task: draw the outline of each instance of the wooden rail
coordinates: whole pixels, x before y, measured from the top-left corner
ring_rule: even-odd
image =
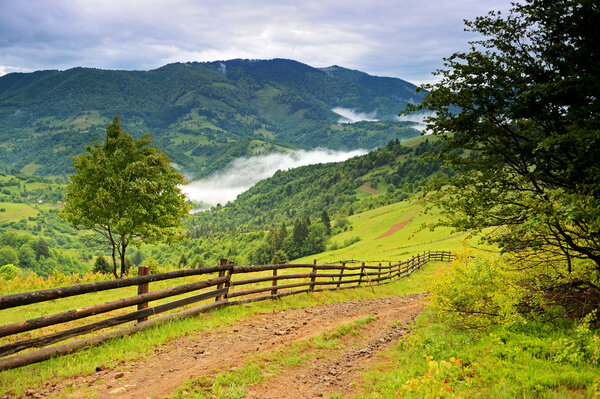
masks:
[[[137,295],[100,304],[93,304],[89,306],[0,326],[0,338],[15,335],[16,340],[0,345],[0,371],[19,367],[64,354],[117,337],[132,333],[166,321],[193,316],[218,307],[277,298],[301,293],[353,288],[368,284],[373,285],[386,283],[409,275],[431,261],[451,261],[454,255],[448,251],[428,251],[401,262],[387,261],[370,262],[378,265],[370,265],[357,261],[344,261],[337,264],[281,264],[275,259],[272,265],[236,266],[222,258],[220,266],[200,269],[189,269],[150,275],[147,267],[140,266],[138,277],[58,288],[10,295],[0,296],[0,310],[79,295],[132,286],[137,287]],[[36,338],[24,337],[19,334],[137,305],[137,309],[129,313],[113,315],[101,320],[78,326],[68,325],[62,331],[46,333],[42,331]],[[213,275],[204,280],[155,291],[149,293],[149,283],[159,281],[202,275]],[[74,340],[54,346],[48,346],[76,337],[129,322],[135,322],[131,326],[118,330]],[[149,307],[149,302],[200,290],[207,291]],[[149,317],[203,301],[209,301],[201,305],[149,320]],[[23,354],[11,356],[21,351],[34,348],[44,348]],[[288,269],[293,269],[291,274],[281,274]],[[260,276],[250,275],[268,271]],[[230,298],[244,298],[233,301]]]

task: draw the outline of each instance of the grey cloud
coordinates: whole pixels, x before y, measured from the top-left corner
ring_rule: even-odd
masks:
[[[63,69],[76,66],[88,66],[116,69],[147,69],[178,61],[208,61],[233,58],[290,58],[316,66],[342,65],[375,74],[396,76],[415,81],[427,80],[430,72],[442,65],[441,58],[466,47],[466,42],[471,36],[463,31],[463,19],[481,15],[492,9],[508,9],[510,0],[465,0],[460,2],[441,0],[419,2],[403,0],[343,1],[308,0],[300,2],[230,0],[226,2],[181,0],[170,1],[94,0],[24,0],[20,1],[0,1],[0,70]]]

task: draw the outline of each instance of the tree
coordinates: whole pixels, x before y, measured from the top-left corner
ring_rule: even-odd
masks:
[[[325,209],[324,209],[321,214],[321,220],[324,225],[326,229],[326,234],[329,235],[331,234],[331,221],[329,215]]]
[[[8,265],[1,266],[0,269],[0,281],[5,280],[11,280],[15,278],[19,273],[20,275],[20,269],[17,267],[11,264],[6,264]]]
[[[65,199],[65,206],[61,212],[62,218],[70,223],[77,229],[90,229],[97,233],[112,249],[113,274],[117,277],[117,255],[119,256],[121,268],[120,276],[126,275],[126,250],[131,243],[139,244],[143,242],[171,242],[181,237],[181,220],[188,215],[190,207],[186,204],[184,195],[178,187],[184,183],[184,177],[170,166],[170,159],[157,147],[152,146],[151,134],[145,134],[137,140],[122,129],[118,115],[106,128],[106,142],[102,145],[96,142],[91,146],[86,146],[86,153],[73,157],[73,163],[77,173],[71,175]]]
[[[17,251],[13,248],[9,246],[5,246],[0,248],[0,266],[3,266],[7,264],[18,264],[18,255]]]
[[[20,248],[18,254],[19,263],[19,267],[26,269],[34,269],[37,265],[35,252],[29,244],[23,244]]]
[[[139,266],[143,261],[143,257],[140,250],[138,250],[133,257],[132,262],[134,265]]]
[[[179,268],[180,267],[186,267],[188,263],[188,260],[185,254],[186,253],[182,253],[178,263]]]
[[[429,91],[422,104],[409,110],[435,110],[434,116],[428,118],[428,128],[443,141],[444,145],[439,157],[460,173],[431,187],[445,215],[444,224],[467,230],[487,231],[487,239],[499,245],[503,251],[516,255],[520,259],[561,259],[565,268],[558,274],[569,275],[574,259],[591,260],[596,272],[600,271],[600,94],[600,4],[590,0],[527,0],[522,4],[514,4],[507,17],[493,12],[467,23],[468,29],[484,37],[472,43],[468,53],[456,53],[445,60],[446,69],[437,71],[440,82],[422,86]]]
[[[97,273],[108,274],[112,272],[113,272],[111,265],[109,263],[103,255],[98,255],[95,260],[93,268],[93,272]]]
[[[48,258],[50,255],[50,251],[48,246],[46,242],[43,238],[41,238],[33,244],[33,248],[35,252],[36,256],[36,260],[40,260],[40,257]]]

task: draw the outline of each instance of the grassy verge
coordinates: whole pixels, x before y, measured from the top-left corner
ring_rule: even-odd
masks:
[[[462,330],[450,329],[436,321],[431,311],[427,311],[417,318],[411,334],[401,343],[386,354],[386,359],[365,375],[365,390],[355,398],[392,398],[455,397],[496,398],[535,397],[552,398],[597,397],[600,393],[598,379],[600,372],[597,359],[587,359],[578,348],[581,344],[581,333],[569,323],[557,325],[534,323],[518,327],[497,326],[483,330]],[[600,354],[599,338],[594,338],[597,348]]]
[[[276,301],[267,301],[220,309],[198,317],[174,322],[159,326],[128,336],[110,341],[75,353],[17,369],[0,372],[0,396],[10,390],[17,394],[22,394],[27,387],[39,387],[50,381],[56,381],[70,376],[93,374],[96,366],[103,364],[110,368],[118,367],[123,361],[140,359],[151,353],[155,346],[162,344],[174,338],[195,332],[232,324],[242,319],[261,312],[271,311],[275,308],[280,310],[353,300],[367,299],[424,292],[430,279],[445,265],[441,263],[431,263],[409,277],[385,285],[346,290],[297,295],[283,298]]]
[[[533,290],[517,289],[521,277],[507,268],[508,260],[497,256],[472,258],[466,255],[457,259],[444,273],[433,280],[429,288],[431,304],[416,320],[409,336],[387,355],[388,359],[366,376],[365,389],[357,398],[399,397],[420,398],[425,397],[540,398],[600,397],[600,336],[594,311],[581,320],[564,318],[556,306],[543,312],[523,312],[524,298],[529,298]]]

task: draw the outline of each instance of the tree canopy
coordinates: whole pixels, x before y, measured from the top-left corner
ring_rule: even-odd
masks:
[[[433,189],[446,216],[443,223],[459,228],[486,232],[488,239],[521,259],[564,260],[563,274],[570,274],[573,259],[592,260],[596,271],[600,271],[600,23],[600,3],[589,0],[527,0],[521,4],[515,4],[507,15],[493,12],[467,23],[468,29],[483,38],[472,42],[470,52],[456,53],[445,59],[445,69],[437,71],[439,82],[422,87],[429,91],[422,104],[413,109],[436,111],[428,121],[428,129],[443,139],[444,147],[439,157],[460,173],[435,185]]]
[[[126,275],[126,249],[131,243],[149,242],[169,242],[181,237],[181,219],[187,216],[190,208],[185,201],[185,197],[178,186],[185,183],[183,175],[170,166],[170,160],[159,148],[152,146],[151,134],[146,134],[136,140],[122,129],[120,119],[117,115],[106,129],[106,142],[102,145],[96,142],[91,146],[86,146],[86,153],[73,157],[73,163],[77,173],[70,176],[62,217],[73,225],[77,229],[90,229],[98,233],[103,241],[109,243],[112,250],[113,272],[117,277],[117,268],[116,255],[119,255],[121,267],[120,276]]]

